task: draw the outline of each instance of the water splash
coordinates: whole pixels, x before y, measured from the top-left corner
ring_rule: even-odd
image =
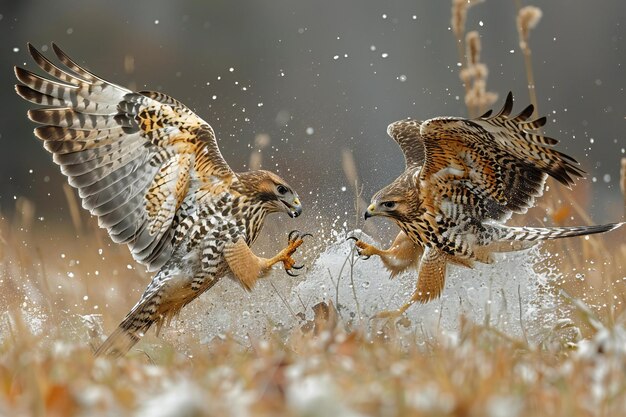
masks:
[[[511,336],[532,336],[552,327],[565,315],[552,284],[558,280],[559,274],[552,270],[535,268],[543,259],[539,250],[535,248],[524,251],[496,255],[497,259],[493,265],[479,265],[474,269],[453,266],[449,267],[446,286],[441,298],[425,305],[415,304],[405,314],[410,320],[414,329],[421,329],[429,333],[458,330],[460,317],[495,328]],[[409,299],[415,288],[417,273],[412,269],[391,280],[378,257],[373,257],[366,261],[358,260],[352,265],[350,261],[354,255],[350,243],[338,240],[319,256],[306,280],[295,286],[293,293],[314,303],[331,298],[343,320],[366,322],[379,311],[399,308]],[[365,237],[366,241],[372,243],[371,238]]]
[[[178,327],[200,334],[200,340],[207,342],[227,332],[243,340],[272,332],[286,334],[312,316],[311,307],[320,302],[332,302],[337,308],[339,316],[345,323],[370,330],[375,329],[377,320],[370,320],[377,312],[397,308],[408,300],[415,288],[417,273],[413,269],[391,279],[378,258],[374,257],[366,261],[358,259],[351,242],[345,241],[346,235],[339,233],[314,261],[302,278],[294,280],[278,270],[259,282],[253,292],[247,293],[234,286],[231,280],[225,279],[184,312]],[[496,255],[496,262],[491,265],[479,265],[474,269],[450,266],[445,289],[441,298],[425,305],[414,304],[405,314],[410,321],[410,330],[420,334],[456,333],[460,326],[460,317],[488,326],[513,337],[523,337],[537,341],[569,315],[553,285],[560,277],[558,271],[537,267],[545,259],[538,248],[523,251]],[[361,238],[370,243],[377,243],[365,235]]]

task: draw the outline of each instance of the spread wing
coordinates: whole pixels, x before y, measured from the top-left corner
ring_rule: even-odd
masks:
[[[576,177],[582,177],[583,173],[574,159],[552,148],[558,142],[542,134],[539,130],[546,122],[546,117],[529,120],[535,108],[531,104],[516,116],[510,117],[514,99],[510,92],[502,109],[492,117],[490,111],[476,119],[451,118],[447,117],[430,119],[420,124],[420,141],[424,142],[425,160],[419,176],[420,184],[427,186],[433,201],[425,201],[435,211],[435,215],[442,214],[447,217],[463,213],[477,220],[489,219],[499,221],[507,220],[513,212],[523,213],[534,204],[534,199],[542,194],[545,181],[548,175],[569,187]]]
[[[35,129],[35,135],[40,138],[73,187],[77,188],[84,207],[97,217],[100,226],[106,228],[114,241],[127,244],[134,258],[154,270],[163,265],[171,256],[173,235],[179,219],[176,213],[195,188],[202,187],[216,187],[229,181],[233,174],[219,151],[213,130],[209,125],[177,100],[157,92],[134,92],[103,80],[80,66],[53,43],[54,52],[64,67],[57,66],[29,44],[29,50],[37,65],[52,78],[45,78],[17,66],[14,71],[21,84],[16,85],[16,92],[26,100],[48,107],[29,110],[28,118],[44,125]]]
[[[416,168],[423,165],[425,156],[424,142],[420,134],[420,128],[421,122],[413,119],[405,119],[390,124],[387,129],[387,134],[396,141],[400,147],[404,155],[407,169]]]

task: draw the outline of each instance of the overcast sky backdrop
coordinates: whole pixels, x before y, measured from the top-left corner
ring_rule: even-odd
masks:
[[[336,216],[352,209],[352,197],[341,169],[341,149],[353,151],[367,198],[402,171],[403,156],[385,132],[388,123],[409,116],[422,119],[443,115],[467,115],[457,71],[457,53],[450,25],[450,1],[306,1],[284,0],[258,1],[0,1],[0,102],[0,211],[6,214],[14,209],[16,195],[35,201],[38,215],[45,215],[52,221],[68,219],[62,188],[63,178],[32,132],[34,125],[24,117],[29,105],[14,94],[13,65],[34,66],[25,48],[28,41],[40,48],[56,41],[75,59],[105,79],[133,88],[163,91],[184,102],[215,127],[224,156],[235,170],[245,170],[256,134],[269,134],[272,148],[265,152],[264,167],[280,171],[301,194],[305,204],[319,203]],[[546,133],[561,140],[560,149],[575,157],[590,174],[578,188],[582,192],[593,189],[587,208],[598,221],[619,220],[624,210],[618,182],[620,158],[626,156],[626,43],[626,2],[619,0],[596,2],[572,0],[544,0],[531,3],[543,9],[543,18],[531,37],[540,113],[550,115]],[[519,110],[528,102],[523,59],[518,46],[514,1],[490,0],[469,10],[467,30],[480,30],[483,46],[482,60],[489,66],[488,89],[499,94],[498,108],[509,89],[515,94]]]

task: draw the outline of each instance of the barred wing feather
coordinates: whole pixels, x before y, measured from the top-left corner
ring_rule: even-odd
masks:
[[[55,64],[29,44],[29,51],[38,66],[51,77],[46,78],[17,66],[14,71],[21,84],[16,85],[17,94],[30,102],[49,107],[30,110],[28,115],[30,119],[43,125],[35,129],[35,135],[40,138],[72,186],[77,188],[84,207],[97,217],[100,226],[106,228],[114,242],[127,244],[134,258],[147,266],[149,270],[158,270],[169,258],[173,249],[173,237],[179,208],[185,199],[192,197],[193,189],[205,184],[211,188],[231,180],[232,172],[219,151],[213,130],[209,125],[177,100],[158,92],[134,92],[104,80],[77,64],[54,43],[53,49],[62,66]]]
[[[541,134],[538,130],[547,122],[545,117],[529,120],[534,110],[531,104],[515,117],[509,117],[514,103],[510,92],[502,109],[492,117],[491,111],[476,119],[441,117],[428,120],[420,124],[420,141],[423,141],[425,152],[424,165],[419,175],[419,180],[438,192],[432,198],[441,200],[430,202],[436,207],[448,207],[449,212],[464,213],[478,220],[504,221],[514,213],[523,213],[533,205],[535,198],[541,196],[547,176],[551,176],[568,187],[572,185],[575,177],[582,177],[584,173],[574,159],[552,148],[558,141]]]

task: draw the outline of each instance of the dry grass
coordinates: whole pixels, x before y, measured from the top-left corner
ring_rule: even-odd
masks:
[[[492,328],[465,321],[458,330],[427,337],[404,331],[405,322],[380,324],[375,332],[347,326],[334,312],[332,304],[313,306],[316,318],[285,333],[268,333],[247,343],[225,334],[204,345],[192,333],[162,341],[151,335],[123,360],[93,359],[91,344],[99,343],[101,332],[98,314],[103,314],[105,328],[111,329],[143,290],[148,276],[126,265],[134,265],[124,248],[106,244],[105,232],[95,229],[91,220],[82,226],[92,229],[76,236],[57,230],[27,230],[23,225],[38,222],[20,215],[15,221],[4,220],[1,225],[2,247],[1,304],[6,307],[1,318],[3,331],[0,344],[0,415],[22,416],[127,415],[270,415],[317,416],[346,415],[563,416],[618,415],[626,408],[626,332],[623,321],[624,285],[626,253],[622,230],[598,239],[578,240],[583,256],[564,256],[559,267],[569,271],[579,267],[587,271],[584,284],[567,282],[557,284],[569,293],[583,298],[592,308],[577,300],[578,320],[553,329],[541,343],[517,339]]]
[[[534,6],[529,6],[521,7],[518,0],[517,5],[518,9],[517,20],[517,26],[519,38],[519,46],[523,53],[529,93],[531,103],[535,106],[535,115],[538,115],[538,105],[534,75],[532,64],[532,52],[529,43],[530,31],[536,27],[542,16],[542,10]]]
[[[480,34],[475,30],[466,33],[466,27],[465,25],[469,9],[477,4],[482,3],[484,0],[453,0],[451,11],[451,23],[457,46],[459,71],[459,76],[462,82],[465,92],[464,101],[467,107],[469,117],[476,117],[483,113],[495,103],[498,97],[496,93],[487,91],[487,83],[488,69],[486,65],[480,61],[481,48]],[[462,45],[465,40],[465,47]]]

